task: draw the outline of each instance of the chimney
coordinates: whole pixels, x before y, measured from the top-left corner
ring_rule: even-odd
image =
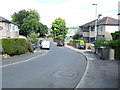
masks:
[[[102,16],[102,14],[99,14],[98,16],[98,20],[100,20]]]

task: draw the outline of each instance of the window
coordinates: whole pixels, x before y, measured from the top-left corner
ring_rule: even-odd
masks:
[[[9,24],[6,23],[6,30],[8,33],[9,29]]]
[[[95,26],[91,26],[91,31],[95,31]]]
[[[104,31],[104,27],[103,26],[99,26],[98,29],[99,33],[100,32]]]
[[[2,28],[4,27],[0,26],[0,30],[4,29]]]

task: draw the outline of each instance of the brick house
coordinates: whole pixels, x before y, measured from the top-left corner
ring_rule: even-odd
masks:
[[[18,38],[19,36],[19,32],[18,25],[0,16],[0,38],[9,38],[7,37],[12,38]]]
[[[97,37],[103,36],[104,37],[108,40],[112,40],[111,32],[112,33],[116,31],[118,31],[118,25],[119,27],[118,22],[120,20],[116,19],[115,19],[111,17],[104,17],[101,19],[97,20]],[[92,21],[87,23],[83,25],[79,26],[80,30],[80,34],[81,34],[83,38],[89,40],[89,42],[91,42],[95,40],[95,20]]]

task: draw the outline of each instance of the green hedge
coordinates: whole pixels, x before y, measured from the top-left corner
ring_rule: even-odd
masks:
[[[120,60],[120,55],[119,57],[120,53],[120,31],[116,31],[115,33],[111,33],[111,34],[113,38],[114,39],[110,41],[109,44],[111,47],[115,49],[115,59]]]
[[[3,37],[2,42],[3,53],[6,54],[10,55],[10,56],[23,54],[29,51],[31,52],[32,51],[32,47],[29,41],[28,43],[25,39],[21,38],[4,38]]]
[[[111,33],[112,36],[114,41],[115,40],[120,39],[120,31],[116,31],[115,33]]]
[[[108,43],[108,44],[111,48],[115,49],[115,59],[120,60],[120,55],[119,57],[120,53],[120,39],[116,40],[110,40]]]

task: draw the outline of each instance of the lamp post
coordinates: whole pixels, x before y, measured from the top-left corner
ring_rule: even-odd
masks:
[[[91,4],[96,6],[95,15],[95,35],[94,33],[95,37],[95,41],[96,40],[97,34],[97,21],[98,17],[97,16],[97,4]]]

